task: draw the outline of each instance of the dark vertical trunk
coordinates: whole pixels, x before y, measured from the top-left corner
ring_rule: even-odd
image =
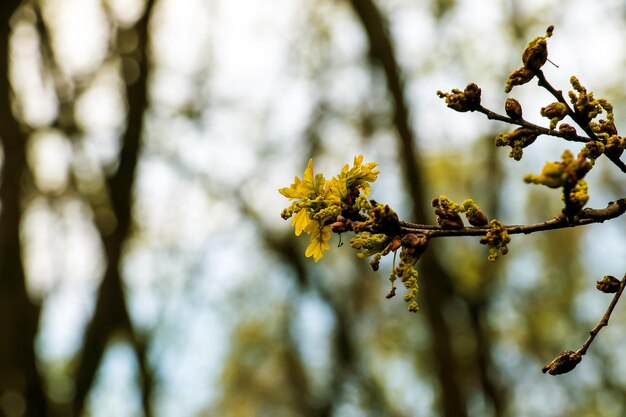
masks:
[[[381,67],[386,77],[387,87],[392,103],[393,120],[400,146],[399,160],[402,165],[407,190],[411,198],[413,220],[422,223],[427,222],[423,204],[425,200],[422,175],[419,166],[419,151],[416,145],[416,138],[411,126],[409,107],[404,96],[404,81],[398,64],[386,22],[376,4],[371,0],[351,0],[350,4],[358,17],[368,38],[370,57],[374,63]],[[428,279],[421,302],[426,312],[429,325],[433,338],[433,349],[435,364],[441,390],[440,407],[445,417],[462,417],[467,415],[465,399],[458,379],[459,365],[451,349],[451,331],[442,313],[442,308],[450,299],[450,277],[433,256],[426,255],[419,268]]]
[[[6,407],[15,407],[11,410],[0,408],[0,413],[5,414],[18,411],[25,405],[24,416],[47,416],[47,403],[40,375],[37,368],[34,347],[39,317],[39,307],[30,300],[27,294],[20,239],[20,225],[22,213],[22,179],[27,168],[25,156],[26,135],[22,131],[11,109],[11,88],[9,80],[9,42],[11,31],[10,20],[21,2],[5,0],[0,5],[0,136],[3,153],[2,175],[0,189],[0,331],[3,339],[0,343],[0,397],[15,399],[1,403]]]
[[[97,371],[111,336],[117,330],[121,330],[127,335],[136,355],[140,375],[143,411],[147,417],[153,415],[150,398],[152,392],[153,378],[147,364],[146,347],[134,328],[130,318],[124,293],[120,269],[122,257],[122,249],[130,233],[132,222],[132,193],[141,146],[141,139],[143,131],[144,115],[148,105],[148,24],[154,2],[149,0],[144,14],[133,29],[139,41],[135,51],[122,55],[122,59],[135,60],[139,68],[139,74],[137,80],[126,80],[127,116],[127,125],[122,139],[123,143],[120,153],[118,170],[107,182],[111,204],[116,220],[116,227],[112,232],[101,230],[101,236],[105,251],[107,266],[97,297],[95,312],[86,330],[82,351],[76,373],[76,391],[73,403],[74,414],[78,416],[82,413],[86,399],[93,385]]]

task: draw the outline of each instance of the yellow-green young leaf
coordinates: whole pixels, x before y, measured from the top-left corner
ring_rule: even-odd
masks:
[[[286,197],[290,199],[290,200],[296,198],[303,198],[302,194],[301,193],[302,191],[300,186],[301,182],[301,180],[297,177],[295,177],[294,182],[290,187],[280,188],[278,189],[279,193]]]
[[[334,177],[330,180],[327,183],[329,189],[328,198],[339,202],[343,200],[347,197],[348,193],[347,189],[347,185],[343,171],[342,172],[339,177]],[[343,168],[347,168],[347,164],[346,166]]]
[[[320,258],[321,259],[325,251],[329,249],[328,241],[330,240],[331,232],[330,226],[321,227],[317,221],[311,220],[308,227],[305,231],[310,234],[311,242],[307,248],[305,254],[306,257],[312,257],[316,263]]]
[[[312,158],[308,163],[302,178],[295,177],[294,183],[287,187],[278,189],[279,193],[291,200],[298,200],[280,214],[285,219],[292,217],[292,224],[298,237],[303,231],[310,235],[311,242],[306,251],[306,256],[318,261],[329,248],[328,242],[330,238],[331,226],[322,227],[319,221],[333,220],[339,214],[350,204],[354,204],[353,194],[360,192],[367,195],[370,189],[370,183],[376,180],[379,171],[374,168],[378,165],[374,162],[363,164],[363,155],[355,156],[352,168],[346,164],[342,169],[339,175],[327,181],[321,173],[315,174]]]
[[[303,179],[301,186],[301,188],[304,194],[303,198],[315,194],[314,180],[313,167],[313,162],[310,158],[307,168],[304,172]]]
[[[293,216],[292,223],[294,227],[296,236],[300,235],[302,231],[306,229],[312,221],[309,217],[306,210],[302,209],[297,214]]]
[[[284,196],[290,199],[298,198],[303,199],[312,198],[318,195],[322,195],[324,191],[325,179],[323,174],[314,175],[313,170],[313,161],[310,159],[301,181],[298,177],[295,177],[294,182],[290,187],[280,188],[278,191]]]
[[[335,177],[329,182],[332,193],[340,198],[341,200],[347,197],[349,190],[356,188],[360,189],[364,195],[369,195],[370,189],[370,183],[375,181],[379,173],[375,168],[378,164],[374,162],[367,163],[363,166],[363,156],[359,155],[354,158],[353,166],[351,169],[348,164],[344,165],[339,175]]]
[[[345,175],[348,188],[357,187],[361,189],[365,195],[369,195],[370,187],[370,183],[376,181],[379,171],[374,169],[378,164],[374,162],[367,163],[363,166],[363,156],[359,154],[354,160],[353,166]]]
[[[314,192],[316,196],[326,196],[327,192],[326,185],[326,181],[324,176],[320,173],[319,173],[315,175]]]

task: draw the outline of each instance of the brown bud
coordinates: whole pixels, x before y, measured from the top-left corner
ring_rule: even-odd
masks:
[[[345,217],[341,215],[338,215],[336,219],[337,222],[340,222],[345,223],[346,221]]]
[[[505,105],[505,109],[506,113],[511,119],[516,120],[522,119],[522,109],[521,105],[516,99],[512,98],[507,98]]]
[[[559,131],[560,131],[568,137],[568,138],[575,137],[577,134],[576,128],[566,123],[561,123],[559,126]]]
[[[426,251],[428,244],[428,240],[426,236],[422,234],[416,234],[410,233],[402,237],[403,254],[411,258],[412,258],[412,262],[417,262],[421,258],[422,254]]]
[[[592,159],[596,159],[604,153],[605,147],[603,143],[599,141],[591,141],[586,143],[583,149],[584,155]]]
[[[538,70],[544,65],[547,60],[548,55],[547,44],[545,37],[539,37],[532,40],[527,46],[523,52],[522,59],[524,66],[532,70]]]
[[[441,98],[444,98],[447,106],[452,109],[459,112],[465,112],[469,110],[466,104],[464,95],[462,91],[458,89],[454,89],[449,93],[445,93],[441,91],[437,91],[437,95]]]
[[[623,152],[626,145],[626,139],[622,138],[616,134],[611,136],[607,139],[606,146],[606,151],[610,156],[614,156],[619,158]]]
[[[441,98],[444,98],[447,106],[453,110],[461,112],[474,111],[480,109],[481,89],[474,83],[472,83],[467,85],[464,91],[457,89],[452,89],[450,93],[446,93],[441,91],[437,91],[437,95]]]
[[[575,368],[578,363],[582,360],[582,356],[578,352],[570,351],[563,351],[549,364],[545,365],[542,369],[543,374],[547,372],[552,375],[556,375],[563,374],[569,372]]]
[[[604,276],[602,279],[597,281],[596,288],[600,291],[606,293],[616,293],[619,289],[622,283],[616,277],[612,276]]]
[[[534,71],[524,66],[518,69],[513,71],[509,76],[506,81],[505,92],[507,93],[511,91],[514,86],[523,85],[530,81],[534,76]]]
[[[346,224],[342,222],[335,222],[330,225],[331,227],[332,232],[337,233],[342,233],[346,231]]]
[[[515,147],[523,148],[531,144],[535,141],[538,136],[536,132],[531,129],[524,127],[520,127],[509,133],[508,140],[511,145]]]
[[[478,85],[474,83],[469,83],[464,90],[465,101],[467,109],[471,111],[477,110],[480,106],[481,102],[481,90]]]
[[[435,208],[434,212],[436,216],[436,220],[441,228],[452,229],[456,229],[463,228],[463,222],[459,214],[450,206],[450,202],[445,198],[440,199],[438,198],[433,199],[431,205]]]
[[[410,233],[402,237],[401,242],[402,246],[407,248],[411,248],[424,247],[427,245],[427,239],[425,235],[419,234]]]
[[[451,213],[446,215],[437,215],[436,220],[439,225],[440,226],[445,229],[460,229],[464,227],[463,221],[459,214],[455,213]]]
[[[560,120],[567,116],[568,112],[568,108],[566,104],[559,102],[554,102],[541,108],[541,115],[550,119],[557,118]]]
[[[488,224],[488,220],[484,213],[481,210],[477,209],[479,210],[474,210],[470,212],[466,212],[466,217],[471,225],[479,227],[480,226],[484,226]]]

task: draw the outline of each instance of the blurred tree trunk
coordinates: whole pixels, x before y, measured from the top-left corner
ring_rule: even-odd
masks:
[[[0,333],[6,342],[0,344],[0,415],[47,416],[48,405],[34,350],[40,308],[29,299],[26,289],[25,276],[21,257],[20,226],[22,207],[23,178],[28,172],[26,161],[26,145],[27,135],[12,111],[12,92],[9,79],[9,43],[11,32],[10,20],[20,5],[19,1],[4,1],[0,6],[0,137],[3,151],[2,180],[0,187],[1,210],[0,215]],[[144,113],[147,105],[148,60],[147,56],[148,34],[148,21],[154,2],[148,1],[144,15],[131,30],[138,36],[139,44],[135,50],[120,55],[121,60],[135,60],[139,69],[139,77],[135,80],[127,80],[126,91],[128,110],[127,125],[120,154],[118,170],[107,182],[112,209],[116,217],[116,229],[110,233],[100,230],[107,261],[107,268],[97,298],[95,313],[87,328],[76,372],[76,389],[72,406],[74,415],[81,415],[107,344],[114,332],[122,330],[135,350],[139,366],[144,414],[151,417],[150,397],[152,390],[152,375],[147,365],[145,344],[133,329],[124,295],[119,271],[123,245],[131,229],[132,190],[140,148]]]
[[[27,136],[12,111],[12,92],[9,79],[9,44],[11,32],[10,20],[20,5],[19,0],[5,0],[0,3],[0,136],[3,151],[2,174],[0,189],[0,332],[2,339],[0,346],[0,415],[47,416],[47,403],[40,375],[37,368],[34,347],[34,343],[38,326],[40,308],[29,299],[26,288],[19,229],[22,215],[22,180],[27,171],[25,155]]]
[[[404,80],[395,56],[393,45],[385,19],[373,0],[351,0],[350,4],[361,22],[369,43],[369,53],[373,63],[383,69],[387,82],[387,87],[392,103],[393,122],[399,142],[399,159],[404,174],[407,191],[410,197],[413,220],[420,223],[428,223],[423,205],[424,201],[428,201],[423,191],[423,182],[419,164],[420,158],[416,143],[416,138],[411,126],[409,107],[404,96]],[[433,340],[432,350],[441,392],[440,399],[440,407],[445,417],[462,417],[467,415],[466,402],[459,377],[461,372],[459,364],[452,351],[451,332],[441,309],[452,299],[451,278],[434,257],[427,253],[420,265],[423,274],[431,278],[425,287],[421,301],[426,313]]]
[[[74,415],[81,415],[108,343],[115,331],[121,331],[131,344],[135,352],[139,370],[143,410],[146,417],[153,415],[151,401],[153,377],[147,363],[145,342],[138,334],[132,323],[125,298],[120,270],[124,244],[129,236],[132,224],[132,193],[138,159],[140,154],[145,112],[148,106],[148,78],[149,66],[147,53],[149,40],[148,32],[149,20],[155,1],[149,0],[143,15],[130,30],[134,31],[139,43],[135,50],[120,55],[121,59],[135,61],[139,70],[137,79],[126,79],[127,125],[123,135],[118,168],[114,175],[107,179],[108,191],[116,223],[113,231],[100,229],[101,238],[104,246],[107,266],[97,297],[95,312],[87,327],[75,376],[76,380],[76,390],[73,402]]]

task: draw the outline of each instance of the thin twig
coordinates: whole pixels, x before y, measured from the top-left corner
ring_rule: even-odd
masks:
[[[610,317],[623,291],[626,286],[626,273],[620,282],[620,286],[618,290],[615,294],[604,315],[602,318],[590,332],[590,334],[586,341],[583,344],[577,351],[578,354],[583,355],[587,352],[587,350],[599,332],[602,328],[608,325]]]
[[[587,208],[582,210],[572,222],[571,222],[562,214],[548,220],[538,223],[526,225],[507,225],[503,228],[510,234],[529,234],[534,232],[580,226],[596,223],[601,223],[607,220],[620,216],[626,212],[626,198],[622,198],[614,202],[610,202],[607,207],[600,209]],[[470,227],[466,227],[458,229],[445,229],[438,226],[400,222],[401,230],[404,233],[418,233],[426,235],[429,238],[459,236],[484,236],[491,228],[491,226]]]
[[[593,140],[588,137],[576,135],[572,135],[558,130],[550,129],[534,124],[523,119],[513,119],[509,117],[492,111],[486,108],[481,105],[480,107],[476,110],[486,115],[488,119],[501,121],[510,124],[517,125],[531,129],[539,134],[557,137],[570,141],[585,143],[589,142]]]
[[[570,117],[586,131],[586,124],[583,123],[582,126],[576,118],[576,114],[567,101],[563,95],[562,90],[558,90],[551,85],[546,78],[542,71],[539,69],[534,72],[538,80],[538,85],[544,88],[550,92],[557,100],[567,106]],[[595,132],[589,131],[590,137],[595,138]]]

